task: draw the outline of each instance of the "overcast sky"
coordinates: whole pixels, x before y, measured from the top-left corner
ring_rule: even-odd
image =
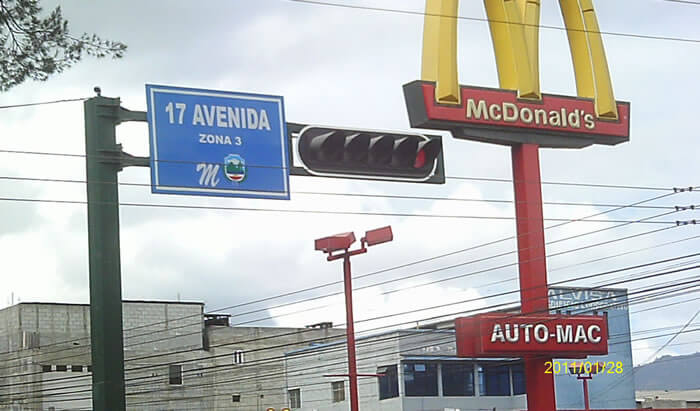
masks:
[[[60,1],[73,33],[91,32],[129,45],[123,60],[90,58],[46,82],[28,82],[0,95],[0,106],[90,96],[98,84],[105,96],[121,98],[124,108],[146,110],[145,83],[285,96],[286,121],[397,130],[409,128],[401,85],[419,78],[423,18],[418,15],[314,5],[285,0],[171,1]],[[233,309],[225,308],[341,279],[341,262],[328,263],[312,246],[315,238],[346,231],[357,232],[391,224],[395,239],[353,259],[354,274],[360,275],[514,236],[513,220],[329,215],[122,206],[120,211],[123,298],[132,299],[192,300],[206,302],[206,310],[233,312],[233,323],[300,326],[322,321],[345,322],[342,295],[292,305],[285,304],[341,291],[340,285]],[[541,150],[542,180],[644,186],[683,187],[700,185],[697,97],[700,93],[700,42],[662,40],[605,34],[604,40],[616,97],[631,102],[631,142],[576,150]],[[0,151],[0,308],[21,301],[89,302],[86,205],[6,201],[7,198],[85,201],[85,184],[12,180],[7,177],[85,180],[84,158],[14,154]],[[299,192],[355,193],[512,200],[512,184],[448,178],[445,185],[368,182],[291,176],[291,201],[209,198],[150,194],[150,175],[146,168],[128,168],[120,174],[120,191],[121,202],[234,207],[513,217],[511,204],[480,202],[410,200],[305,194]],[[359,279],[355,285],[368,287],[355,293],[356,321],[455,302],[453,306],[357,324],[362,331],[510,301],[517,302],[517,293],[501,299],[474,300],[495,293],[517,289],[517,268],[513,265],[417,288],[424,283],[514,263],[515,253],[442,270],[437,269],[513,251],[516,243],[512,240]],[[550,282],[692,253],[698,249],[698,226],[679,227],[576,251],[566,251],[663,228],[655,224],[633,224],[548,245]],[[84,119],[82,102],[0,110],[0,150],[84,154]],[[658,0],[597,1],[602,31],[700,40],[700,7]],[[511,178],[509,148],[453,139],[443,132],[447,176]],[[487,23],[463,19],[459,23],[459,77],[462,84],[498,87]],[[696,293],[631,306],[633,340],[670,331],[644,331],[685,324],[699,307]],[[566,35],[562,30],[541,29],[541,67],[543,92],[572,95],[576,94]],[[545,201],[626,205],[666,193],[658,191],[544,185]],[[146,123],[131,123],[118,126],[118,140],[130,154],[149,155]],[[610,207],[545,205],[545,217],[574,219],[605,211]],[[577,222],[546,231],[549,242],[615,225],[611,223]],[[583,286],[627,280],[680,263],[674,262],[568,284]],[[650,280],[615,284],[632,292],[659,283],[688,281],[699,272],[687,271]],[[346,3],[422,12],[423,0],[336,1]],[[700,334],[681,334],[662,354],[698,352]],[[669,336],[633,342],[635,362],[646,361]],[[595,219],[634,220],[665,212],[656,209],[624,209]],[[679,193],[645,205],[680,206],[700,203],[698,193]],[[543,0],[542,25],[563,26],[557,1]],[[481,1],[462,1],[460,16],[486,18]],[[685,211],[658,218],[663,221],[698,219],[698,211]],[[382,285],[373,284],[426,271],[434,272]],[[634,313],[672,302],[676,305]],[[58,2],[44,1],[48,10]]]

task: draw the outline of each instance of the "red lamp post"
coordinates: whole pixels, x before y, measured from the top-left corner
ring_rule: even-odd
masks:
[[[327,261],[332,261],[343,258],[344,264],[344,289],[346,308],[346,330],[348,361],[348,370],[351,411],[359,411],[359,399],[357,383],[358,376],[378,376],[374,374],[357,374],[353,313],[350,256],[361,254],[368,252],[366,246],[371,246],[394,240],[390,225],[379,229],[367,231],[361,241],[361,248],[350,251],[349,247],[356,241],[354,233],[350,232],[335,235],[315,240],[315,249],[328,254]]]
[[[576,375],[577,379],[582,380],[585,410],[590,410],[588,387],[588,380],[592,379],[593,375],[604,370],[605,364],[598,362],[594,363],[586,362],[587,363],[579,362],[569,363],[569,371],[572,375]]]

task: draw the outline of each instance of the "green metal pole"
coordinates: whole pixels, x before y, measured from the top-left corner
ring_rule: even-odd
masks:
[[[112,410],[119,411],[125,410],[125,400],[120,259],[119,212],[117,175],[121,168],[119,157],[122,147],[116,144],[116,126],[119,121],[120,102],[118,98],[98,97],[89,99],[84,103],[85,121],[89,255],[90,301],[92,364],[92,401],[94,411]]]

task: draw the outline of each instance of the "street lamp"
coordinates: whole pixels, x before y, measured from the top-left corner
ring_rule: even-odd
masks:
[[[585,410],[590,410],[588,388],[588,380],[592,379],[593,375],[603,371],[605,367],[605,363],[599,362],[592,363],[590,362],[574,362],[569,364],[568,368],[570,373],[577,376],[577,379],[582,380],[583,384],[583,390]]]
[[[389,226],[367,231],[361,241],[361,248],[350,251],[349,248],[356,240],[354,233],[350,232],[333,235],[315,240],[315,249],[328,254],[327,261],[332,261],[343,258],[344,262],[344,289],[346,309],[346,333],[348,358],[348,374],[350,385],[350,399],[351,411],[359,411],[359,403],[357,383],[357,377],[355,343],[352,301],[352,291],[350,257],[368,252],[366,246],[373,246],[393,240],[393,234],[390,225]],[[363,374],[360,376],[378,376],[375,374]]]

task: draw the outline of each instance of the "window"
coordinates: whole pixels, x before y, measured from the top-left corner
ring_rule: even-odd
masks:
[[[42,368],[42,372],[51,372],[52,370],[52,366],[50,365],[42,365],[41,368]]]
[[[338,382],[333,382],[331,383],[333,402],[340,402],[345,401],[345,388],[344,381],[336,381]]]
[[[474,367],[472,363],[466,363],[461,362],[457,363],[442,363],[442,378],[443,396],[474,396]]]
[[[72,365],[71,367],[71,371],[74,372],[82,372],[83,370],[83,366],[81,365]]]
[[[91,373],[92,371],[92,367],[93,366],[89,365],[87,367],[87,372]]]
[[[376,370],[378,374],[384,374],[384,376],[378,378],[379,390],[379,400],[398,397],[399,395],[397,365],[391,365],[389,366],[380,367]]]
[[[518,364],[511,366],[512,380],[513,391],[513,395],[518,395],[526,393],[525,385],[524,366],[523,364]]]
[[[233,353],[233,363],[236,364],[242,364],[244,361],[244,354],[243,350],[235,350]]]
[[[232,402],[236,403],[240,402],[241,398],[241,395],[239,394],[233,394],[232,397]]]
[[[404,377],[404,381],[406,396],[438,396],[438,385],[437,364],[433,363],[406,363],[403,365]]]
[[[182,365],[169,365],[169,384],[172,385],[182,385],[183,383],[182,372]]]
[[[480,395],[485,396],[510,396],[510,386],[509,367],[502,365],[483,365],[478,367],[480,391]]]
[[[294,409],[301,408],[301,394],[300,389],[293,389],[288,391],[289,400],[290,406],[290,408]]]
[[[66,372],[67,370],[67,365],[56,365],[56,371]]]

